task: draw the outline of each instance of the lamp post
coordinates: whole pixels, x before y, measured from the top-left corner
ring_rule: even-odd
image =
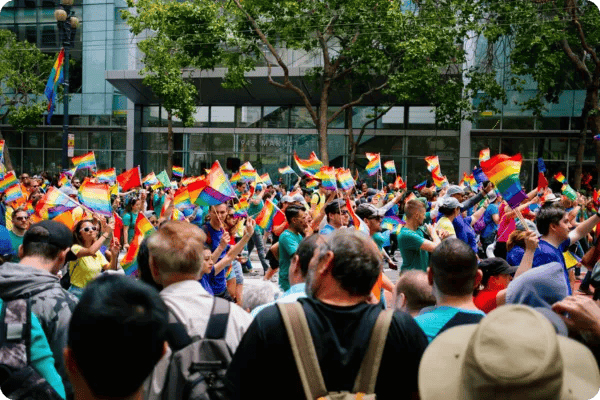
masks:
[[[69,121],[69,59],[70,49],[73,44],[79,20],[73,16],[74,12],[70,10],[73,4],[73,0],[62,0],[54,14],[57,22],[60,40],[64,49],[63,79],[64,97],[63,135],[62,142],[62,168],[67,170],[69,166],[68,143]]]

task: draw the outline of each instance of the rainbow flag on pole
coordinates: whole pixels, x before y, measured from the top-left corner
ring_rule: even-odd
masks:
[[[370,236],[370,231],[368,227],[365,222],[356,215],[352,207],[352,205],[349,198],[346,198],[346,204],[348,211],[349,214],[352,220],[352,223],[355,229],[360,231],[364,233],[369,236]]]
[[[184,174],[184,167],[174,166],[172,168],[172,175],[177,177],[182,178]]]
[[[420,190],[426,187],[427,185],[427,180],[424,181],[414,186],[413,188],[417,190]]]
[[[311,179],[306,183],[306,187],[309,189],[314,189],[318,187],[320,182],[316,179]]]
[[[0,180],[0,193],[4,192],[12,186],[15,185],[19,184],[19,182],[16,177],[14,173],[14,171],[9,171],[9,172],[5,174],[3,179]]]
[[[44,93],[48,101],[48,109],[47,123],[50,124],[53,113],[56,106],[57,100],[57,95],[58,85],[64,82],[63,70],[64,58],[64,48],[62,48],[59,53],[57,58],[50,73]]]
[[[286,166],[282,168],[278,168],[278,170],[279,174],[283,175],[288,174],[295,174],[294,170],[289,166]]]
[[[5,202],[9,204],[15,202],[25,202],[25,199],[22,192],[21,188],[22,187],[18,184],[12,186],[5,191]]]
[[[493,182],[511,208],[515,208],[527,197],[522,188],[519,178],[522,160],[521,153],[512,157],[503,154],[499,154],[488,160],[481,162],[481,167],[486,176]]]
[[[159,183],[159,182],[154,172],[151,172],[142,179],[142,184],[145,185],[153,186]]]
[[[35,209],[35,213],[39,216],[45,219],[52,219],[63,213],[71,210],[79,206],[79,204],[68,196],[55,187],[50,187],[44,196],[38,202]]]
[[[110,200],[110,188],[108,184],[104,183],[93,183],[88,180],[85,180],[80,187],[78,197],[82,205],[99,214],[110,218],[113,213]]]
[[[447,181],[446,177],[441,175],[440,168],[439,164],[431,171],[432,175],[432,178],[436,187],[444,187]]]
[[[438,156],[429,156],[425,158],[426,164],[427,162],[427,167],[428,171],[432,172],[435,168],[440,166]]]
[[[323,166],[317,174],[316,177],[321,179],[321,183],[324,188],[330,190],[337,190],[335,167],[327,167]]]
[[[281,222],[275,224],[278,225],[285,220],[285,216],[281,210],[274,204],[269,200],[265,201],[265,205],[257,216],[256,219],[256,224],[262,228],[266,231],[270,231],[274,225],[274,221],[277,220]]]
[[[397,176],[395,181],[393,185],[393,188],[397,190],[402,189],[406,189],[407,187],[406,183],[403,180],[401,176]]]
[[[183,187],[178,189],[174,196],[174,205],[177,209],[182,210],[187,209],[191,209],[195,206],[191,202],[189,193],[187,187]]]
[[[349,169],[339,168],[336,173],[336,176],[341,188],[345,190],[349,190],[355,186],[355,182]]]
[[[112,183],[116,182],[116,172],[115,168],[109,168],[111,169],[103,170],[96,172],[96,177],[100,183]]]
[[[481,165],[481,162],[486,161],[490,159],[490,149],[488,148],[484,149],[482,149],[479,154],[479,161]]]
[[[93,151],[89,152],[89,153],[79,156],[71,158],[74,165],[78,169],[86,169],[95,170],[96,168],[96,164],[95,155]]]
[[[237,217],[247,217],[248,215],[249,202],[245,199],[241,199],[239,203],[235,204],[234,205],[234,216]]]
[[[240,172],[233,173],[230,179],[231,184],[232,183],[236,183],[242,179]]]
[[[127,252],[120,263],[126,275],[133,275],[137,270],[138,266],[137,261],[140,245],[144,238],[156,230],[154,227],[144,215],[144,213],[140,212],[135,222],[134,235]]]
[[[218,160],[213,163],[213,164],[206,178],[206,185],[199,194],[195,202],[198,205],[206,205],[210,206],[224,203],[229,200],[236,197],[234,190],[221,167],[221,166]]]
[[[320,169],[324,165],[317,157],[314,151],[310,153],[309,159],[304,160],[300,159],[294,150],[294,159],[298,167],[302,173],[311,177],[315,176]]]
[[[554,175],[554,179],[564,184],[565,182],[566,184],[566,177],[561,173],[563,172],[558,172],[558,173]]]
[[[369,176],[373,176],[374,175],[379,171],[381,170],[381,166],[380,155],[379,153],[366,153],[366,156],[369,161],[366,167],[365,168]]]
[[[395,164],[394,160],[389,160],[384,163],[384,166],[386,170],[386,173],[390,174],[394,174],[398,173],[396,171]]]

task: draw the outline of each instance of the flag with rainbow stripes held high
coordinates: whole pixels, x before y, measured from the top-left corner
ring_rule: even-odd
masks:
[[[321,179],[321,183],[323,187],[328,190],[337,190],[335,167],[327,167],[323,166],[317,174],[317,178]]]
[[[172,175],[176,177],[182,178],[184,174],[184,168],[179,166],[173,166],[172,169]]]
[[[282,168],[278,168],[278,170],[279,174],[283,175],[288,174],[295,174],[294,170],[289,166],[286,166]]]
[[[482,149],[479,154],[479,161],[481,165],[481,162],[486,161],[490,159],[490,149],[488,148],[484,149]]]
[[[3,179],[0,180],[0,193],[4,192],[12,186],[15,185],[19,184],[19,182],[14,173],[14,171],[9,171],[9,172],[5,174]]]
[[[503,154],[499,154],[481,163],[481,167],[484,173],[500,192],[511,208],[516,208],[527,196],[522,188],[519,178],[522,160],[521,153],[511,157]]]
[[[178,189],[174,196],[173,203],[176,208],[180,210],[190,209],[195,208],[191,201],[187,186],[182,188]]]
[[[26,200],[22,193],[21,186],[18,184],[10,187],[5,191],[5,202],[9,204],[12,203],[25,203]]]
[[[427,164],[427,170],[431,172],[440,166],[439,160],[438,156],[429,156],[424,158]]]
[[[426,187],[428,182],[427,181],[427,180],[424,181],[414,186],[413,188],[417,190],[420,190]]]
[[[96,170],[96,162],[95,155],[93,151],[90,152],[83,155],[72,158],[72,162],[77,169],[85,169]]]
[[[266,231],[270,231],[274,225],[279,225],[285,221],[285,216],[281,210],[274,204],[270,200],[266,200],[265,205],[256,218],[256,224],[262,228]]]
[[[79,206],[79,204],[61,191],[54,187],[50,187],[46,193],[38,202],[35,209],[35,213],[42,218],[47,219],[52,219],[63,213],[74,209]]]
[[[86,179],[82,184],[79,190],[78,197],[82,205],[99,214],[110,218],[113,212],[112,210],[110,198],[110,188],[108,184],[104,183],[93,183]]]
[[[306,183],[306,187],[309,189],[314,189],[318,187],[320,183],[319,180],[315,179],[311,179]]]
[[[312,151],[308,159],[304,160],[299,158],[296,152],[294,152],[294,159],[298,167],[302,173],[311,177],[314,177],[323,165],[323,164],[317,157],[314,151]]]
[[[47,82],[44,93],[48,101],[48,109],[47,123],[50,124],[53,113],[56,106],[57,101],[57,97],[58,85],[64,82],[63,68],[64,62],[64,48],[62,48],[59,53],[55,62],[52,69]]]
[[[201,191],[196,199],[195,204],[209,206],[221,204],[227,202],[227,201],[236,197],[236,195],[218,160],[213,163],[213,164],[206,178],[206,186]]]
[[[377,172],[381,170],[381,165],[380,154],[378,153],[366,153],[366,156],[369,161],[365,169],[370,177],[374,175],[378,173]]]
[[[261,174],[260,179],[262,182],[263,183],[268,186],[272,186],[273,184],[270,177],[268,173],[266,173],[262,175]]]
[[[336,176],[338,183],[339,181],[340,186],[343,190],[347,190],[351,189],[355,186],[355,182],[349,169],[339,168],[336,172]]]
[[[386,173],[391,174],[397,174],[394,160],[389,160],[384,163],[384,166],[386,170]]]
[[[234,204],[234,217],[246,217],[248,216],[248,212],[249,204],[247,200],[248,199],[242,199],[236,204]]]
[[[153,186],[159,183],[159,182],[154,172],[151,172],[142,179],[142,184],[145,185]]]
[[[110,169],[98,171],[95,173],[96,177],[100,183],[112,183],[116,182],[116,172],[115,168],[110,168]]]
[[[145,237],[149,235],[156,230],[154,227],[144,215],[144,213],[140,212],[135,222],[134,235],[127,252],[120,262],[121,265],[126,275],[133,275],[138,269],[137,257],[141,243]]]
[[[554,179],[564,184],[567,181],[566,178],[562,173],[563,172],[559,172],[554,175]]]

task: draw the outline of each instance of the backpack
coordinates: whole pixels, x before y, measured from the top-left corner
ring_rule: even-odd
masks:
[[[277,303],[289,338],[295,360],[307,400],[349,400],[353,399],[376,400],[375,388],[381,360],[394,310],[385,310],[380,313],[373,328],[370,341],[356,378],[352,392],[328,392],[319,366],[319,362],[303,308],[300,302],[293,303]]]
[[[31,303],[29,299],[17,299],[4,302],[1,309],[0,346],[0,387],[3,394],[13,400],[41,399],[46,400],[62,400],[62,398],[46,380],[30,365],[31,335]]]
[[[215,297],[209,321],[203,338],[199,337],[190,338],[185,327],[174,314],[170,312],[169,321],[169,345],[173,351],[168,368],[166,380],[161,393],[161,399],[166,400],[174,399],[181,400],[215,400],[226,399],[224,380],[225,375],[233,355],[225,341],[230,308],[230,302],[220,298]]]

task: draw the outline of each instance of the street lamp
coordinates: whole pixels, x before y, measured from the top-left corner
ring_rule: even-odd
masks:
[[[62,142],[62,168],[67,170],[69,166],[68,157],[69,159],[68,148],[69,116],[69,62],[69,53],[74,41],[77,27],[79,23],[78,19],[74,17],[74,12],[70,10],[73,4],[73,0],[61,0],[61,3],[55,11],[54,15],[58,25],[60,40],[64,49],[63,79],[64,97],[63,135]]]

